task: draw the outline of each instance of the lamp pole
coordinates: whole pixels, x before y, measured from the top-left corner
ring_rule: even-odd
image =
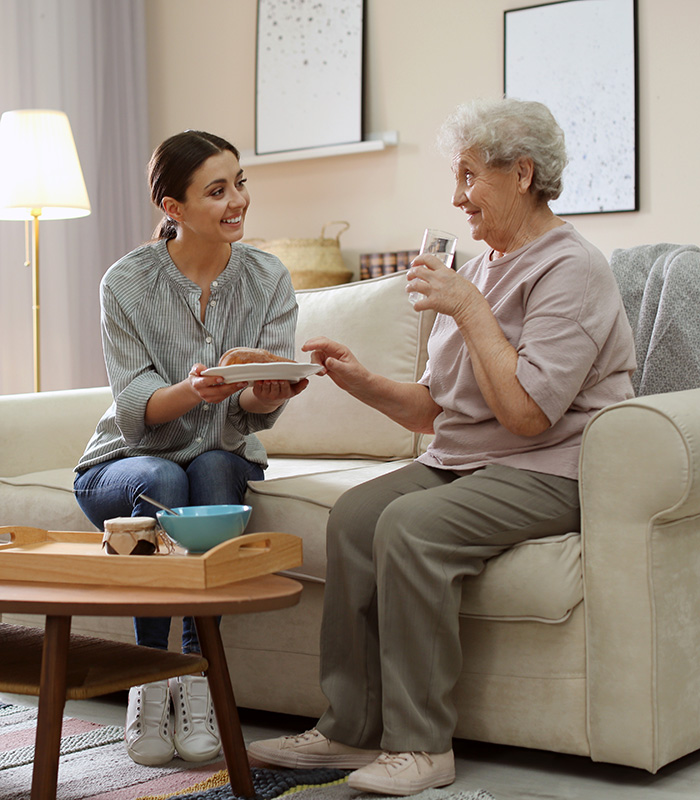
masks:
[[[33,231],[32,244],[33,248],[32,263],[33,318],[33,341],[34,363],[34,391],[39,393],[41,380],[40,373],[40,314],[39,291],[39,218],[42,212],[41,208],[31,208],[31,214],[33,221]]]

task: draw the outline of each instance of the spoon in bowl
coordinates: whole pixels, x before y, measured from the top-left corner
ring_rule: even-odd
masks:
[[[138,497],[155,506],[175,516],[179,516],[179,514],[170,508],[142,493]]]

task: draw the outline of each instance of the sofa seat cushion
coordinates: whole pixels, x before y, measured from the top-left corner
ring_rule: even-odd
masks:
[[[517,544],[497,557],[489,560],[482,574],[473,580],[465,579],[463,586],[461,613],[467,616],[498,620],[530,620],[553,623],[565,621],[583,598],[580,533],[572,532],[567,534],[533,539]]]
[[[28,486],[55,489],[72,493],[75,474],[72,468],[60,468],[29,473],[22,475],[10,477],[0,477],[0,485],[15,486]]]
[[[326,528],[329,511],[342,493],[356,485],[408,464],[410,459],[391,462],[364,460],[350,461],[351,467],[344,466],[349,462],[343,460],[301,459],[307,465],[316,464],[316,472],[249,482],[245,501],[253,507],[246,532],[280,531],[297,535],[303,540],[303,565],[289,574],[302,579],[319,582],[325,581],[326,569]],[[268,471],[282,468],[277,463],[288,459],[271,459]]]
[[[95,531],[94,527],[83,513],[75,499],[73,492],[74,473],[72,467],[68,467],[29,473],[13,477],[0,477],[0,508],[4,509],[0,525],[18,525],[42,528],[48,530]]]
[[[373,459],[306,457],[299,458],[289,457],[274,457],[269,459],[269,464],[265,472],[265,480],[252,482],[257,486],[281,478],[293,478],[310,474],[322,473],[326,471],[336,472],[366,468],[372,468],[384,462]],[[397,464],[408,464],[410,460],[403,460],[392,463]]]
[[[580,534],[571,533],[566,535],[529,540],[488,561],[481,575],[464,581],[461,613],[466,616],[490,619],[533,620],[552,623],[566,620],[583,599]],[[282,531],[300,536],[303,542],[304,564],[289,574],[304,580],[323,583],[326,573],[325,533],[329,511],[342,493],[356,485],[408,464],[410,460],[390,462],[355,461],[353,467],[347,469],[347,462],[308,458],[306,465],[317,464],[317,471],[250,482],[246,500],[253,508],[247,531]],[[272,458],[270,470],[283,469]]]

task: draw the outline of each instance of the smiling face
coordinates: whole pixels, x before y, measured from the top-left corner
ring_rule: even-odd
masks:
[[[246,180],[237,158],[231,151],[225,151],[211,156],[194,172],[192,180],[187,190],[184,202],[179,202],[169,197],[163,199],[163,210],[178,223],[178,238],[194,236],[204,239],[209,243],[233,243],[243,238],[245,217],[250,203],[250,197],[245,185]]]
[[[473,239],[484,241],[495,250],[504,253],[517,248],[522,231],[533,208],[533,197],[529,192],[532,175],[530,162],[523,161],[506,170],[495,168],[487,164],[476,150],[470,148],[455,155],[452,165],[456,183],[452,204],[464,211],[467,216]]]

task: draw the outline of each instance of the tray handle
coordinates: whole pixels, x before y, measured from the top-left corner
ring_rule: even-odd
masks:
[[[276,552],[298,538],[286,533],[276,532],[256,532],[248,534],[244,534],[238,537],[223,542],[205,553],[203,557],[212,563],[227,559],[235,552],[242,557],[250,557],[263,555]]]
[[[16,526],[2,526],[0,529],[0,537],[4,538],[9,534],[9,541],[3,541],[0,538],[0,548],[14,547],[43,542],[47,541],[49,533],[45,530],[32,527]]]
[[[230,544],[238,551],[240,555],[257,555],[269,552],[274,548],[275,540],[279,538],[279,534],[264,532],[254,532],[256,533],[244,534],[230,541]]]
[[[262,552],[270,552],[272,548],[272,543],[270,537],[266,536],[267,537],[252,541],[246,541],[240,542],[238,548],[240,553],[244,553],[248,552],[258,554]]]

